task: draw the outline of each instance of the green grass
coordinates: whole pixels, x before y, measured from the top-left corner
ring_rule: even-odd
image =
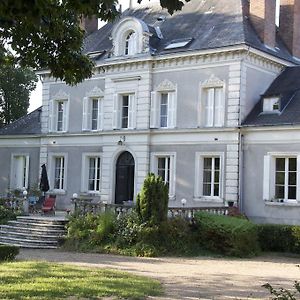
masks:
[[[158,281],[144,277],[132,275],[124,272],[95,268],[85,268],[61,264],[57,264],[42,262],[30,261],[28,262],[12,262],[0,263],[0,299],[37,299],[41,300],[46,299],[101,299],[101,297],[113,297],[117,299],[143,299],[149,295],[155,296],[162,294],[162,288]]]

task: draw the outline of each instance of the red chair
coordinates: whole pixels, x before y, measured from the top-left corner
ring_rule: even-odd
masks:
[[[42,209],[42,210],[44,214],[49,213],[55,214],[55,198],[50,196],[46,198],[43,204]]]

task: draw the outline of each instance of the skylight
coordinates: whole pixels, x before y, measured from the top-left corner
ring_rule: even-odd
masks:
[[[192,38],[188,38],[190,39],[180,40],[176,40],[170,41],[172,42],[168,44],[164,49],[166,50],[170,49],[181,48],[187,46],[192,40]]]

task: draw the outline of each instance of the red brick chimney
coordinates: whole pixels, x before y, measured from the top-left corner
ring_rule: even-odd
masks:
[[[294,57],[300,58],[300,0],[281,0],[280,4],[280,13],[279,32],[282,39]]]
[[[83,17],[83,15],[80,19],[80,25],[81,29],[83,29],[86,33],[88,35],[98,30],[98,20],[96,16],[90,17]]]
[[[276,28],[275,24],[276,6],[276,0],[250,0],[249,12],[249,16],[252,24],[258,35],[262,41],[265,45],[271,48],[275,48],[276,40]]]

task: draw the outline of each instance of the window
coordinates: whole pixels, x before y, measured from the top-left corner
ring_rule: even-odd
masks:
[[[278,113],[280,110],[280,98],[278,97],[274,97],[272,98],[264,98],[263,101],[263,112],[272,113]]]
[[[297,154],[288,155],[290,154],[272,153],[265,156],[264,159],[264,170],[263,193],[263,197],[265,201],[286,202],[292,202],[299,201],[299,179],[298,173],[300,160],[300,156]]]
[[[104,129],[103,128],[103,98],[97,97],[85,97],[83,101],[83,124],[82,129],[85,130],[90,130],[95,131]]]
[[[176,123],[176,95],[175,91],[169,91],[165,92],[151,92],[151,121],[150,128],[174,128]]]
[[[151,166],[152,172],[159,176],[161,176],[164,182],[168,185],[169,189],[169,196],[170,200],[174,200],[175,198],[175,185],[176,181],[175,176],[176,172],[175,171],[175,166],[176,154],[174,153],[152,153],[151,158]]]
[[[136,33],[132,31],[133,32],[128,33],[125,39],[125,43],[124,52],[125,55],[134,55],[136,52]]]
[[[13,154],[12,156],[11,169],[11,186],[9,186],[13,189],[27,189],[28,187],[29,166],[29,156],[27,155],[17,154]]]
[[[134,129],[136,126],[136,107],[135,94],[116,94],[114,97],[113,119],[113,129]]]
[[[99,154],[95,153],[84,153],[83,155],[82,166],[82,184],[81,188],[82,192],[95,193],[101,192],[100,191],[101,169],[101,158]]]
[[[204,111],[204,125],[208,127],[220,127],[224,125],[224,102],[223,87],[215,87],[211,88],[205,88],[203,89]]]
[[[49,130],[55,132],[63,132],[67,131],[68,127],[68,103],[67,99],[60,99],[58,100],[53,100],[49,102],[49,122],[50,122],[49,126]]]
[[[164,48],[165,50],[172,49],[181,48],[185,47],[194,39],[190,38],[187,38],[189,39],[179,40],[174,40],[170,42],[172,43],[170,43]]]
[[[223,171],[223,167],[224,153],[207,153],[197,152],[195,159],[196,163],[195,176],[195,183],[194,200],[206,200],[222,201],[222,196],[223,176],[222,178]]]
[[[64,190],[64,182],[65,164],[65,158],[63,157],[55,157],[55,161],[54,180],[54,189]]]

